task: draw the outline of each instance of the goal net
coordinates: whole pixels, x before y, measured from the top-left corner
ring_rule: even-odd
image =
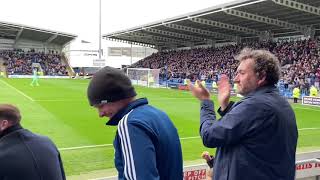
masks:
[[[137,85],[151,87],[159,87],[159,77],[160,69],[139,68],[138,68],[127,68],[127,74],[129,78],[130,78],[133,85]]]

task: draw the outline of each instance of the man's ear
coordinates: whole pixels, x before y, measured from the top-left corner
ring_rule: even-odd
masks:
[[[2,131],[6,129],[10,126],[10,124],[8,120],[1,120],[0,123],[0,130]]]
[[[264,72],[260,73],[258,75],[258,85],[261,86],[265,84],[266,84],[266,73]]]
[[[265,84],[266,84],[266,76],[263,76],[261,80],[260,78],[258,81],[258,85],[261,86]]]

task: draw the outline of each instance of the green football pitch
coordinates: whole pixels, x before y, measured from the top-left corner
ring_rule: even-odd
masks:
[[[89,106],[86,96],[86,91],[89,80],[55,79],[40,79],[40,87],[34,87],[30,86],[31,79],[0,79],[0,103],[10,103],[18,106],[22,113],[22,125],[26,128],[34,132],[50,137],[60,149],[67,176],[103,169],[113,168],[113,156],[114,152],[112,144],[115,135],[116,127],[109,127],[105,125],[107,118],[99,118],[95,109]],[[177,128],[181,139],[184,161],[191,161],[200,159],[200,155],[204,150],[215,151],[207,149],[203,146],[199,136],[199,102],[191,96],[190,92],[177,90],[135,87],[140,97],[147,97],[150,104],[155,106],[161,109],[167,113],[173,121]],[[296,114],[299,132],[298,152],[311,151],[320,149],[320,108],[308,106],[296,105],[292,105]],[[216,103],[216,98],[214,95],[213,99]]]

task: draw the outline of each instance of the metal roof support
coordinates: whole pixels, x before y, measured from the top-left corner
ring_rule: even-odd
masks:
[[[191,42],[185,41],[177,40],[169,38],[156,36],[151,37],[155,40],[160,41],[168,42],[170,44],[176,44],[186,46],[188,46],[188,42],[189,43]]]
[[[15,40],[15,42],[19,39],[24,29],[25,28],[20,28],[20,29],[17,34]]]
[[[177,33],[172,32],[168,31],[166,31],[155,29],[149,28],[144,30],[152,33],[154,33],[164,35],[170,36],[178,38],[185,39],[193,41],[203,41],[206,39],[195,36],[188,35]]]
[[[0,31],[0,35],[12,37],[16,37],[16,34],[15,33],[11,33],[3,32]]]
[[[48,52],[48,51],[47,47],[49,43],[50,43],[56,38],[57,38],[58,35],[57,34],[53,34],[52,36],[45,41],[43,45],[44,45],[44,52]]]
[[[216,27],[230,30],[235,31],[242,32],[248,34],[253,34],[258,35],[262,32],[256,30],[240,26],[224,23],[201,18],[191,18],[190,20],[197,23]]]
[[[166,37],[157,36],[153,35],[149,35],[148,33],[148,35],[138,32],[133,32],[129,34],[135,36],[138,38],[147,38],[158,41],[162,41],[170,43],[174,43],[180,45],[186,46],[189,43],[193,41],[187,41],[174,39]]]
[[[279,5],[280,5],[294,9],[295,9],[309,13],[314,14],[319,16],[320,14],[320,8],[318,7],[313,6],[306,4],[295,1],[289,0],[271,0],[275,3]]]
[[[307,27],[305,26],[300,25],[292,23],[289,23],[289,22],[271,18],[254,14],[246,12],[233,9],[229,9],[224,11],[227,14],[250,20],[267,24],[273,25],[290,29],[297,30],[301,32],[304,32]]]
[[[25,28],[20,28],[20,29],[17,34],[15,38],[14,44],[13,47],[16,48],[18,41],[18,40],[20,37],[24,29]]]
[[[56,39],[58,35],[56,34],[52,35],[48,40],[46,40],[45,44],[49,44],[50,43],[55,39]]]
[[[227,35],[228,34],[218,33],[214,32],[191,27],[185,26],[174,24],[165,24],[165,26],[170,28],[183,31],[192,32],[192,33],[204,35],[213,37],[219,39],[226,39],[232,41],[236,41],[237,36]]]
[[[152,35],[148,35],[143,33],[137,32],[131,32],[127,34],[130,35],[131,35],[139,37],[152,37]]]
[[[121,35],[123,36],[118,36],[118,38],[127,43],[136,45],[141,44],[143,44],[143,46],[150,44],[154,44],[157,45],[157,42],[152,41],[151,42],[149,38],[148,40],[145,38],[138,38],[125,36]]]
[[[157,46],[167,46],[176,45],[174,46],[181,45],[186,46],[188,42],[176,40],[174,39],[162,37],[157,36],[145,35],[141,33],[134,32],[127,35],[136,35],[136,37],[134,36],[127,36],[123,35],[117,36],[122,39],[126,39],[133,42],[138,42],[151,45],[152,47]],[[144,36],[141,36],[142,35]]]

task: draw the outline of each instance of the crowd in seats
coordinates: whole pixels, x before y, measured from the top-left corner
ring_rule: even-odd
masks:
[[[245,43],[215,48],[200,48],[185,50],[180,50],[155,53],[132,65],[133,67],[157,69],[161,69],[160,77],[164,79],[174,80],[181,83],[186,78],[190,79],[193,81],[198,79],[201,80],[205,80],[208,84],[218,79],[220,74],[227,74],[232,78],[235,76],[237,64],[235,57],[243,48],[247,47],[257,49],[267,49],[276,55],[281,63],[282,71],[282,79],[285,85],[284,87],[291,90],[296,86],[300,86],[303,92],[309,89],[310,85],[315,85],[319,90],[320,70],[320,60],[319,39],[310,40],[304,40],[288,42],[274,42],[252,43]]]
[[[33,50],[26,52],[20,49],[16,49],[14,50],[4,50],[0,51],[0,58],[3,58],[7,67],[7,71],[8,75],[32,75],[32,64],[35,63],[39,63],[43,71],[44,75],[55,76],[62,76],[67,75],[67,73],[66,66],[61,63],[61,57],[59,53],[52,51],[48,53],[38,52],[36,52]]]
[[[282,71],[285,88],[289,88],[291,91],[295,87],[299,86],[302,92],[307,94],[307,92],[310,88],[311,85],[315,85],[319,90],[320,70],[320,60],[319,41],[314,41],[308,40],[310,41],[306,41],[295,43],[289,43],[283,47],[284,51],[287,52],[287,57],[286,62],[283,67]]]

